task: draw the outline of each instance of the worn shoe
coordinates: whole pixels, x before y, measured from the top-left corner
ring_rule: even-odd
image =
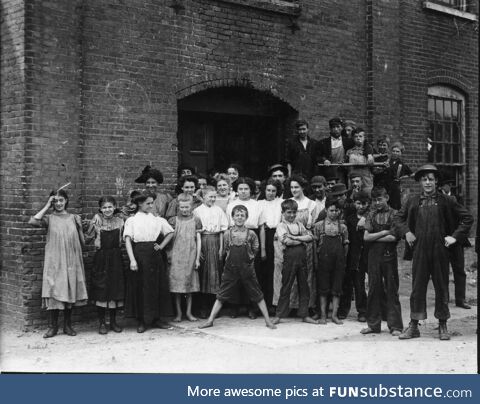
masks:
[[[362,322],[362,323],[366,322],[366,318],[365,315],[358,315],[358,319],[357,317],[358,322]]]
[[[406,329],[397,337],[400,339],[409,339],[416,338],[420,337],[420,332],[418,328],[418,326],[413,326],[415,325],[410,324],[407,329]]]
[[[58,332],[58,327],[49,327],[47,331],[43,336],[43,338],[50,338],[56,336]]]
[[[398,330],[394,330],[396,329],[392,330],[391,329],[390,334],[393,336],[397,336],[397,337],[401,335],[402,333],[402,331]]]
[[[456,306],[464,309],[471,309],[471,306],[467,304],[464,300],[460,300],[456,301]]]
[[[100,322],[99,327],[98,333],[101,335],[104,335],[108,333],[108,332],[105,322]]]
[[[368,327],[361,330],[360,333],[365,335],[370,334],[377,334],[381,333],[381,330],[375,330],[369,327]]]
[[[59,330],[58,324],[59,310],[50,310],[49,313],[49,327],[47,331],[43,336],[43,338],[49,338],[54,337],[58,332],[58,328]]]
[[[64,312],[64,325],[63,330],[64,334],[68,335],[69,336],[76,336],[77,334],[73,328],[72,327],[71,323],[72,309],[65,309]]]
[[[123,328],[119,326],[116,322],[116,310],[114,309],[110,309],[110,330],[115,331],[113,332],[119,333],[123,331]]]
[[[119,326],[115,321],[114,323],[110,323],[110,330],[111,330],[117,333],[121,333],[123,330],[123,328]]]
[[[255,311],[254,310],[250,310],[248,313],[248,317],[253,320],[257,318],[257,315]]]
[[[140,322],[137,327],[137,333],[144,333],[146,330],[145,324],[142,322]]]
[[[450,340],[450,335],[448,332],[446,323],[440,323],[439,326],[439,339],[442,340]]]

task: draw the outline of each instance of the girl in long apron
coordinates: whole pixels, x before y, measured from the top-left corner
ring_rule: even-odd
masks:
[[[127,273],[127,289],[125,307],[125,316],[136,318],[138,323],[137,332],[142,333],[146,330],[146,322],[151,322],[154,327],[161,316],[172,315],[172,310],[164,255],[163,251],[173,237],[173,229],[166,220],[152,214],[154,199],[152,195],[144,193],[136,197],[134,202],[138,210],[135,216],[128,218],[125,224],[124,237],[130,262],[130,269]],[[161,242],[158,241],[163,238]]]
[[[96,251],[92,273],[92,289],[91,298],[96,304],[99,321],[99,334],[107,334],[108,330],[106,326],[105,319],[106,310],[109,309],[110,325],[110,330],[118,333],[123,330],[116,322],[117,309],[124,306],[125,290],[124,267],[123,269],[122,254],[120,249],[121,243],[121,235],[124,223],[124,219],[114,214],[117,206],[116,200],[110,196],[105,196],[99,199],[100,213],[95,215],[90,224],[87,235],[94,240]]]
[[[176,316],[173,321],[178,322],[182,321],[181,299],[184,294],[186,298],[186,316],[189,321],[195,321],[198,319],[192,315],[192,293],[200,291],[200,286],[199,275],[201,244],[200,232],[202,228],[201,220],[192,214],[193,196],[181,193],[178,197],[178,215],[170,219],[169,222],[175,229],[171,251],[170,253],[171,261],[169,269],[169,278],[170,292],[175,294]]]
[[[67,193],[62,189],[56,193],[51,194],[46,204],[37,214],[30,218],[29,223],[35,227],[47,227],[47,241],[45,247],[45,256],[42,285],[42,304],[49,312],[49,328],[44,338],[54,337],[58,332],[58,319],[60,310],[64,312],[64,333],[70,336],[77,335],[71,324],[72,306],[87,305],[87,293],[84,268],[82,256],[82,247],[84,240],[80,216],[68,213],[67,209],[69,200]],[[51,207],[55,210],[49,215],[45,215]]]
[[[194,210],[194,214],[201,222],[202,227],[201,240],[200,291],[200,317],[206,318],[213,304],[220,285],[222,271],[223,245],[223,233],[228,227],[228,220],[223,210],[215,204],[216,200],[216,192],[215,188],[211,186],[207,186],[202,192],[203,204],[198,207]]]

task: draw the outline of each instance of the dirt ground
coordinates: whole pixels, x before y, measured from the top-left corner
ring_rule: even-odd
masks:
[[[213,328],[202,330],[197,329],[198,324],[185,321],[175,324],[171,330],[152,329],[142,334],[136,333],[135,323],[123,321],[126,328],[121,334],[98,335],[96,322],[76,325],[77,337],[69,337],[62,334],[50,339],[42,339],[45,330],[22,332],[2,327],[0,345],[0,370],[4,372],[66,372],[165,373],[413,373],[477,373],[477,279],[476,256],[471,248],[466,250],[467,288],[467,302],[473,306],[470,310],[460,309],[451,304],[451,320],[447,323],[453,338],[449,341],[439,341],[433,311],[434,296],[431,283],[428,298],[428,320],[421,323],[421,338],[405,341],[401,341],[389,334],[385,323],[382,333],[364,336],[358,332],[365,326],[357,321],[355,309],[341,327],[330,322],[326,325],[313,325],[301,323],[298,319],[291,318],[280,324],[277,330],[268,330],[261,319],[253,320],[243,317],[236,319],[225,316],[218,319]],[[401,295],[404,323],[408,323],[409,309],[408,302],[411,280],[411,263],[400,260]],[[449,289],[453,297],[453,281]]]

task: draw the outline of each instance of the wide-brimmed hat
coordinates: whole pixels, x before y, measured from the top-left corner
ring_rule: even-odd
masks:
[[[272,175],[274,171],[282,171],[285,176],[287,177],[288,175],[288,170],[284,165],[280,164],[274,164],[269,167],[267,172],[270,177]]]
[[[327,193],[331,196],[338,196],[347,193],[347,189],[344,183],[338,183],[334,185],[333,185],[329,193]]]
[[[163,183],[163,174],[159,170],[151,168],[151,166],[147,165],[142,171],[140,176],[136,179],[135,180],[136,183],[146,183],[146,181],[150,178],[152,178],[156,180],[159,184]]]
[[[416,181],[419,181],[422,175],[426,173],[435,173],[435,174],[438,179],[439,173],[439,169],[438,171],[437,167],[432,164],[427,164],[422,166],[415,172],[414,177]]]

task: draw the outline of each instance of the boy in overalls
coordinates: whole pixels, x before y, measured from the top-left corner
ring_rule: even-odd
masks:
[[[395,217],[396,226],[401,235],[405,237],[407,243],[414,248],[412,268],[412,290],[410,300],[411,320],[409,326],[398,338],[403,339],[408,339],[420,337],[418,322],[427,318],[426,303],[426,297],[428,284],[431,276],[435,292],[435,310],[434,315],[439,321],[439,340],[449,340],[450,336],[447,329],[447,321],[450,316],[448,304],[449,296],[449,248],[457,243],[464,242],[473,223],[473,216],[454,199],[437,192],[436,187],[438,180],[438,170],[434,165],[428,164],[421,167],[415,174],[415,180],[420,182],[422,191],[420,195],[412,195],[402,207]]]
[[[338,325],[344,324],[338,316],[338,311],[346,265],[346,257],[348,253],[348,231],[346,226],[339,218],[342,206],[338,199],[328,195],[326,203],[326,218],[314,225],[314,238],[317,244],[317,292],[320,297],[319,301],[320,311],[320,324],[326,324],[328,295],[331,295],[333,304],[332,313],[332,321]]]
[[[280,323],[280,319],[288,316],[290,309],[289,305],[291,292],[295,279],[297,279],[298,286],[299,304],[297,314],[304,322],[318,324],[318,322],[310,317],[308,309],[308,305],[310,297],[310,292],[307,280],[307,267],[305,242],[312,242],[312,234],[299,222],[295,222],[298,208],[297,202],[291,199],[282,202],[281,206],[282,212],[282,221],[277,227],[276,236],[281,242],[284,248],[283,253],[282,284],[275,318],[273,320],[274,324]]]
[[[267,328],[275,329],[276,327],[269,318],[267,307],[255,273],[254,262],[255,257],[259,250],[259,243],[258,238],[254,232],[245,227],[245,223],[248,217],[248,211],[246,207],[242,205],[233,206],[232,215],[234,226],[225,232],[224,239],[224,247],[226,256],[224,270],[220,287],[213,308],[207,321],[198,328],[212,327],[215,319],[222,307],[224,302],[235,298],[235,292],[239,282],[242,284],[251,301],[257,304],[265,320]]]

